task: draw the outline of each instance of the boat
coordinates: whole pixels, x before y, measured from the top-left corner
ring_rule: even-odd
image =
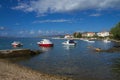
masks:
[[[95,41],[87,39],[82,40],[90,43],[94,43]]]
[[[10,44],[14,47],[20,47],[24,45],[20,42],[16,41],[15,41],[14,42]]]
[[[86,42],[93,43],[96,41],[90,40],[89,40]]]
[[[112,42],[108,40],[109,39],[104,39],[103,42],[108,43]]]
[[[76,42],[73,40],[68,40],[66,41],[65,41],[61,44],[68,45],[76,45]]]
[[[47,39],[43,39],[39,42],[36,43],[41,47],[53,47],[53,43],[49,40]]]

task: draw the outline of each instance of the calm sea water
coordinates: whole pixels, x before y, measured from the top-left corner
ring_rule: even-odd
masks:
[[[38,47],[38,45],[36,43],[42,39],[38,38],[1,38],[0,41],[0,49],[12,49],[11,43],[14,41],[19,41],[23,43],[25,45],[21,48],[27,48],[36,50],[41,49],[39,50],[44,50],[45,52],[39,55],[35,56],[31,58],[28,58],[17,60],[16,61],[18,64],[26,66],[41,72],[49,74],[64,76],[73,78],[75,80],[120,80],[120,53],[104,53],[106,52],[101,53],[95,52],[90,48],[89,48],[90,46],[97,47],[104,49],[107,49],[111,47],[116,43],[113,42],[109,43],[105,43],[101,41],[95,41],[95,43],[90,43],[79,40],[75,40],[77,41],[77,45],[75,46],[65,46],[62,44],[61,43],[66,40],[62,40],[56,39],[57,40],[51,39],[54,44],[54,47],[50,48],[46,48]]]

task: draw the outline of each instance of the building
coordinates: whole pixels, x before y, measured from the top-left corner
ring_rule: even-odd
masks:
[[[63,37],[67,39],[70,38],[74,38],[72,37],[74,36],[67,34]]]
[[[91,37],[95,36],[95,32],[84,32],[83,34],[82,32],[82,37]]]
[[[97,36],[101,37],[105,37],[110,36],[110,33],[105,31],[103,32],[99,32],[98,31]]]

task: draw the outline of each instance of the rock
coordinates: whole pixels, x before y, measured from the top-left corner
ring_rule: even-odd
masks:
[[[30,56],[36,55],[41,53],[43,51],[37,50],[33,51],[35,50],[25,49],[13,49],[11,50],[0,50],[0,58],[6,58],[10,57],[8,58],[13,57],[17,57]]]
[[[106,52],[111,53],[116,52],[120,52],[120,47],[116,48],[117,47],[113,47],[111,48],[110,48],[106,50],[100,49],[101,50],[97,49],[96,48],[96,52]]]
[[[97,52],[100,52],[101,50],[101,48],[95,48],[96,53]]]

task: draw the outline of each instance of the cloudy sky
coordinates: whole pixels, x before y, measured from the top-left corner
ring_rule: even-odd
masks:
[[[120,21],[120,0],[0,0],[0,36],[20,36],[18,37],[32,36],[47,35],[60,34],[71,33],[77,31],[91,31],[95,32],[104,31],[109,31],[114,25]]]

